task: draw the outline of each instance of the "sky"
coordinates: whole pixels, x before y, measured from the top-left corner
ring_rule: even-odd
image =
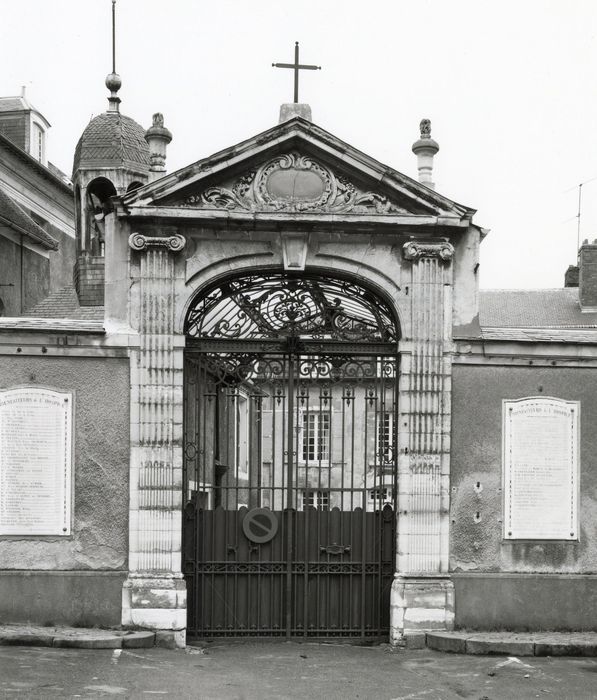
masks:
[[[292,71],[271,68],[273,62],[293,62],[294,41],[300,41],[301,62],[323,66],[321,71],[302,72],[299,99],[311,105],[314,122],[343,140],[410,177],[417,177],[416,160],[411,150],[421,118],[432,119],[432,136],[441,145],[433,167],[437,192],[476,210],[474,222],[491,230],[481,246],[480,280],[483,288],[561,287],[566,266],[577,262],[578,184],[583,183],[580,240],[597,238],[597,2],[590,0],[243,0],[117,0],[117,72],[122,76],[121,111],[148,128],[153,112],[161,111],[174,137],[168,151],[167,167],[170,172],[276,125],[281,103],[293,101]],[[105,77],[111,70],[111,0],[0,0],[0,95],[17,95],[25,85],[28,98],[52,125],[48,145],[48,159],[70,175],[75,145],[89,119],[107,109]]]

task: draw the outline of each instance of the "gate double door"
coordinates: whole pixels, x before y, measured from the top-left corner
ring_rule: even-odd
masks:
[[[376,639],[387,636],[389,629],[390,592],[395,562],[396,435],[398,356],[379,353],[369,346],[327,344],[307,345],[294,338],[271,342],[204,341],[188,349],[185,362],[185,498],[183,542],[183,567],[188,589],[188,637],[279,637]]]

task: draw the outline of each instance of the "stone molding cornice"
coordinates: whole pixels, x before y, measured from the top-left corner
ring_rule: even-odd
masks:
[[[161,236],[148,236],[138,233],[132,233],[129,237],[128,241],[130,248],[136,251],[143,251],[149,248],[165,248],[169,251],[175,253],[180,251],[185,247],[186,241],[183,235],[177,234],[163,237]]]
[[[403,245],[403,256],[406,260],[415,261],[425,257],[438,258],[442,261],[447,262],[451,260],[454,254],[454,247],[447,241],[427,243],[410,241]]]

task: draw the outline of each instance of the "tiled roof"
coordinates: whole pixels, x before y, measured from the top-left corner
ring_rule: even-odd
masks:
[[[515,328],[519,329],[538,328],[597,328],[597,313],[583,313],[580,308],[578,297],[578,288],[562,288],[564,289],[480,290],[480,324],[482,328]]]
[[[0,223],[4,223],[10,227],[27,236],[47,249],[57,250],[59,246],[58,242],[42,228],[0,187]]]
[[[117,165],[123,165],[148,173],[150,160],[149,147],[144,137],[145,131],[143,127],[130,118],[117,112],[108,112],[97,116],[89,122],[77,144],[74,157],[73,174],[80,167],[113,167]]]
[[[67,286],[54,292],[30,309],[25,312],[24,316],[30,317],[52,319],[61,319],[93,321],[103,322],[104,316],[104,306],[84,307],[80,307],[75,288],[72,286]]]

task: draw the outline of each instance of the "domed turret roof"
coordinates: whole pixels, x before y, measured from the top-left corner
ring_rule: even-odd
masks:
[[[85,128],[76,146],[73,167],[73,175],[80,168],[125,167],[143,173],[149,172],[150,158],[150,153],[148,145],[144,137],[145,129],[132,119],[115,111],[109,111],[93,118]]]

